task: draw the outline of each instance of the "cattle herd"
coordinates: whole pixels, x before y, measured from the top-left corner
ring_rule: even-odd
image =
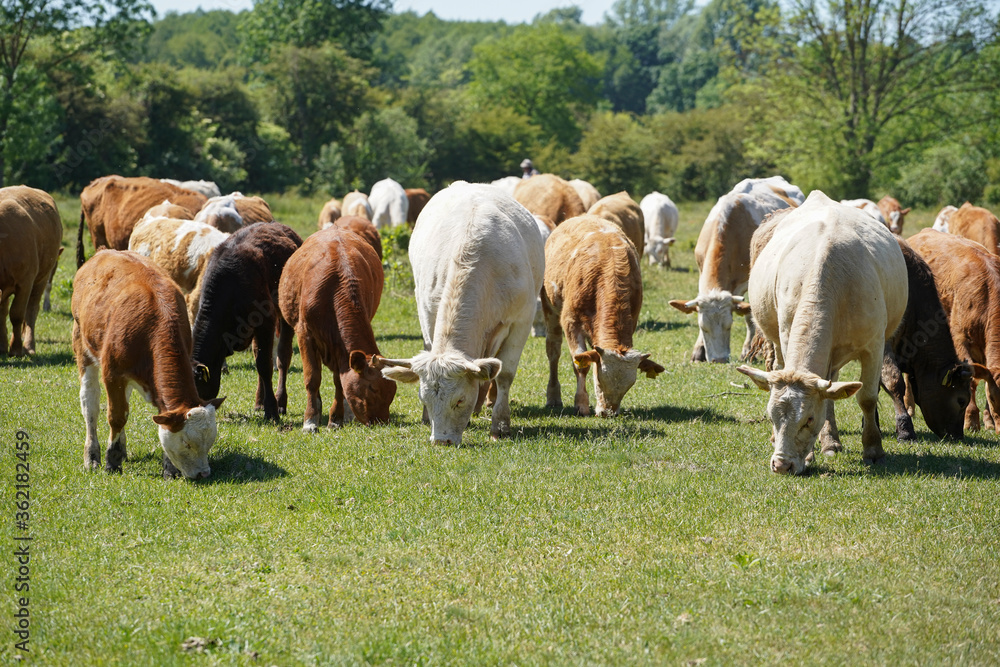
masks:
[[[473,413],[492,405],[491,437],[510,435],[510,390],[529,334],[544,335],[549,368],[546,406],[562,407],[558,366],[565,337],[575,377],[574,411],[583,417],[592,411],[586,380],[591,366],[597,416],[614,417],[640,372],[653,379],[665,368],[632,345],[643,297],[641,258],[666,267],[678,224],[678,209],[667,196],[654,191],[637,204],[626,191],[602,197],[590,183],[542,174],[481,184],[457,182],[434,195],[387,180],[323,205],[316,232],[305,239],[276,221],[263,198],[221,193],[213,183],[110,176],[97,179],[83,190],[72,307],[72,342],[80,379],[80,403],[86,427],[84,465],[101,468],[97,430],[102,382],[107,393],[110,434],[104,469],[119,472],[126,455],[124,430],[133,389],[155,406],[165,477],[203,478],[211,473],[207,454],[217,437],[218,397],[227,356],[252,346],[258,378],[254,407],[274,421],[287,411],[286,379],[297,337],[307,398],[302,429],[315,433],[322,420],[321,380],[324,366],[332,372],[335,390],[326,421],[331,428],[352,419],[364,424],[387,422],[398,383],[416,383],[433,442],[458,445]],[[957,438],[981,427],[976,384],[986,382],[985,427],[1000,430],[1000,282],[1000,222],[990,211],[970,205],[944,207],[932,228],[902,240],[906,210],[894,199],[833,201],[817,190],[809,195],[777,176],[743,180],[713,206],[697,240],[698,294],[669,304],[698,318],[692,361],[729,362],[733,316],[747,319],[741,360],[764,358],[766,371],[745,364],[736,369],[769,394],[774,472],[802,474],[813,459],[817,438],[824,455],[842,450],[833,402],[854,395],[863,413],[863,459],[875,463],[884,457],[876,407],[880,384],[893,398],[898,439],[915,439],[912,419],[916,405],[937,436]],[[0,188],[0,355],[34,354],[36,318],[62,250],[62,225],[52,196],[27,186]],[[424,350],[406,360],[382,357],[372,325],[384,286],[380,229],[408,224],[413,227],[409,250]],[[853,359],[861,363],[860,382],[840,381],[838,372]],[[88,261],[84,252],[84,231],[98,250]]]

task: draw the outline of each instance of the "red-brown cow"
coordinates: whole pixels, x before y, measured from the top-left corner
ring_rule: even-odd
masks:
[[[329,427],[340,426],[351,412],[360,423],[387,422],[389,417],[389,408],[396,391],[396,384],[381,375],[382,361],[371,324],[380,302],[384,279],[381,262],[368,242],[359,235],[335,225],[311,235],[286,263],[279,286],[279,302],[282,315],[297,334],[307,395],[303,431],[314,432],[318,429],[322,405],[319,389],[324,365],[333,371],[336,395],[329,411]]]
[[[902,208],[898,200],[889,196],[884,196],[877,204],[877,206],[891,232],[901,236],[906,215],[911,211],[911,207]]]
[[[160,411],[152,420],[159,425],[159,439],[164,451],[163,472],[165,478],[180,475],[196,480],[210,475],[208,453],[217,438],[217,409],[225,399],[202,401],[198,396],[191,364],[192,339],[183,296],[169,277],[148,259],[132,252],[101,250],[77,271],[72,288],[73,346],[81,383],[80,400],[87,431],[84,455],[84,468],[99,469],[101,456],[97,438],[97,423],[100,410],[100,376],[108,395],[107,417],[110,428],[105,470],[119,473],[126,456],[125,426],[129,415],[129,397],[133,388]]]
[[[424,188],[409,188],[405,190],[409,205],[407,216],[407,222],[412,228],[415,223],[418,216],[430,199],[430,194]]]
[[[974,206],[967,202],[949,215],[946,223],[949,233],[977,242],[995,255],[1000,255],[1000,220],[990,211],[984,208]]]

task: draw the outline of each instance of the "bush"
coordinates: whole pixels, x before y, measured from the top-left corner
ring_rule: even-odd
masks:
[[[969,146],[955,143],[950,143],[928,149],[915,161],[900,170],[900,176],[895,189],[897,198],[911,206],[961,205],[965,201],[977,201],[981,199],[988,183],[986,161],[981,152]]]

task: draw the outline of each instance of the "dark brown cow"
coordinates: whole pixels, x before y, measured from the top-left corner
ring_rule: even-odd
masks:
[[[977,242],[995,255],[1000,255],[1000,220],[990,211],[984,208],[974,206],[967,202],[953,212],[947,220],[948,231],[952,234]]]
[[[542,294],[542,305],[546,323],[546,352],[550,363],[546,406],[562,407],[561,390],[558,379],[558,366],[564,330],[572,357],[577,383],[575,406],[578,415],[585,416],[590,412],[586,378],[590,364],[595,365],[596,415],[613,417],[618,411],[622,400],[635,381],[638,370],[653,378],[665,369],[649,359],[650,354],[633,349],[632,342],[642,302],[642,285],[638,253],[619,226],[600,217],[585,215],[566,221],[554,230],[545,245],[545,270]],[[594,346],[592,350],[587,349],[588,342]]]
[[[405,190],[409,205],[407,216],[407,223],[412,227],[415,223],[417,218],[430,198],[430,194],[424,188],[409,188]]]
[[[12,355],[16,357],[35,353],[35,326],[42,297],[55,271],[61,251],[62,224],[53,198],[43,191],[24,186],[15,186],[0,189],[0,280],[0,356]],[[11,322],[12,333],[9,348],[6,329],[8,314]]]
[[[898,200],[889,196],[885,196],[876,204],[884,219],[887,226],[894,234],[901,235],[905,221],[905,217],[912,209],[908,207],[903,209]]]
[[[81,193],[81,219],[77,242],[77,264],[79,269],[85,260],[83,241],[84,225],[89,229],[94,249],[102,247],[120,250],[127,249],[132,230],[149,209],[168,200],[173,204],[191,210],[200,210],[207,200],[204,196],[155,179],[142,177],[128,178],[115,175],[98,178],[91,182]]]
[[[514,198],[533,214],[546,217],[557,226],[567,219],[582,215],[586,212],[582,201],[576,191],[568,182],[553,174],[541,174],[521,181],[514,190]]]
[[[191,331],[183,297],[172,280],[148,259],[129,251],[101,250],[77,271],[72,288],[73,346],[81,383],[80,400],[87,431],[84,455],[84,468],[99,469],[101,458],[97,437],[97,425],[100,409],[100,380],[104,383],[108,399],[107,415],[110,431],[105,470],[119,473],[126,456],[125,426],[129,415],[129,394],[136,388],[160,413],[152,418],[159,426],[159,439],[164,451],[163,477],[184,476],[195,480],[210,475],[208,453],[217,436],[217,409],[225,399],[200,400],[191,366]]]
[[[288,261],[282,275],[279,290],[280,312],[297,334],[307,395],[303,431],[315,432],[319,425],[322,403],[319,391],[324,365],[333,371],[336,395],[329,411],[329,427],[341,426],[346,416],[345,404],[357,421],[365,424],[388,421],[390,405],[396,392],[396,383],[381,376],[382,361],[371,324],[380,302],[384,279],[381,262],[368,242],[357,234],[335,225],[310,236]]]
[[[980,428],[979,411],[975,398],[976,379],[984,379],[987,384],[987,409],[983,412],[986,426],[1000,432],[1000,388],[996,387],[1000,374],[1000,337],[996,336],[1000,328],[1000,260],[979,244],[961,237],[932,230],[924,230],[909,239],[910,246],[930,265],[943,308],[948,315],[951,333],[958,358],[971,360],[975,364],[971,398],[966,413],[965,428],[974,431]]]

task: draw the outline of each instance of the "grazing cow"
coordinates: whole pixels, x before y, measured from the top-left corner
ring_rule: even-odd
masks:
[[[570,184],[561,178],[553,174],[542,174],[526,179],[522,179],[518,184],[514,192],[514,198],[533,214],[544,216],[558,226],[564,220],[584,214],[587,210],[579,196]]]
[[[546,407],[562,408],[561,389],[558,379],[558,367],[564,330],[577,381],[575,404],[577,415],[587,416],[590,412],[586,378],[590,365],[595,365],[594,388],[597,416],[615,417],[625,395],[635,382],[638,370],[653,378],[665,369],[649,359],[650,355],[632,348],[633,335],[637,326],[643,295],[638,253],[620,227],[601,217],[588,214],[567,221],[553,231],[545,247],[545,271],[542,301],[546,324],[546,351],[549,363],[549,376]],[[586,349],[589,342],[594,349]]]
[[[375,183],[372,187],[369,199],[373,214],[371,219],[377,229],[381,229],[405,224],[408,216],[409,201],[403,187],[397,182],[389,177]]]
[[[407,215],[407,222],[411,227],[415,224],[416,220],[420,213],[426,205],[430,198],[428,191],[422,188],[407,188],[405,191],[409,205]]]
[[[890,231],[897,235],[901,235],[906,215],[911,211],[910,207],[903,209],[900,204],[895,198],[889,196],[885,196],[876,204],[879,210]]]
[[[238,192],[213,198],[207,202],[194,219],[217,228],[221,231],[228,233],[232,233],[245,226],[261,222],[273,222],[273,215],[267,202],[258,196],[247,197]]]
[[[431,441],[460,445],[464,428],[484,397],[479,388],[493,380],[496,390],[490,434],[494,438],[510,435],[509,391],[532,323],[536,297],[542,285],[544,266],[544,245],[535,219],[511,197],[493,186],[457,182],[433,196],[421,215],[410,242],[409,255],[414,274],[416,302],[426,350],[407,360],[387,360],[383,374],[391,380],[420,383],[419,393],[431,425]]]
[[[841,200],[840,203],[853,208],[858,208],[887,227],[889,226],[887,221],[876,203],[868,199],[854,199],[850,200]]]
[[[996,255],[1000,255],[1000,220],[991,212],[984,208],[973,206],[967,201],[964,205],[951,213],[946,222],[949,233],[974,241],[982,245],[990,252]]]
[[[197,212],[182,206],[174,205],[169,200],[165,200],[160,204],[154,206],[147,210],[142,219],[157,218],[167,218],[185,220],[193,220]]]
[[[947,205],[940,210],[933,224],[933,229],[946,233],[950,233],[949,222],[952,214],[958,210],[958,208],[951,205]]]
[[[44,191],[24,186],[13,186],[0,189],[0,285],[0,356],[10,355],[17,357],[35,353],[35,327],[41,301],[53,276],[61,253],[62,223],[53,198]],[[8,347],[6,327],[8,314],[11,322],[12,336]]]
[[[577,193],[587,211],[602,198],[599,192],[590,182],[580,179],[571,179],[569,183]]]
[[[832,407],[825,402],[856,395],[864,416],[862,439],[864,461],[876,462],[884,458],[876,408],[885,341],[895,332],[904,314],[908,295],[906,265],[898,244],[885,226],[873,225],[865,215],[833,201],[819,191],[813,191],[802,206],[779,218],[769,241],[755,261],[749,282],[750,303],[759,328],[774,346],[780,370],[768,372],[741,365],[738,369],[762,389],[771,391],[768,410],[773,426],[774,453],[770,463],[773,472],[801,474],[812,459],[814,444]],[[836,382],[840,369],[851,360],[861,361],[861,382]],[[829,454],[842,448],[832,437],[824,437],[823,451]]]
[[[173,179],[160,179],[162,182],[174,185],[181,188],[202,194],[207,198],[217,197],[222,194],[217,184],[211,181],[203,180],[195,180],[181,181]]]
[[[380,235],[374,224],[366,218],[359,216],[346,216],[338,219],[334,224],[334,226],[349,230],[357,234],[367,241],[375,251],[381,261],[383,257],[383,249]]]
[[[107,418],[110,428],[105,470],[119,473],[126,456],[125,426],[129,415],[129,397],[134,388],[160,412],[152,420],[159,425],[159,439],[163,449],[163,474],[165,478],[181,475],[194,480],[210,476],[208,453],[217,436],[217,411],[224,399],[200,400],[191,366],[191,328],[185,312],[183,298],[175,284],[149,259],[128,251],[100,250],[75,274],[72,299],[73,347],[81,383],[80,401],[87,432],[83,463],[86,469],[99,469],[102,460],[97,438],[97,425],[100,409],[100,376],[107,393]]]
[[[793,207],[799,206],[805,201],[805,197],[801,189],[785,180],[781,175],[755,179],[745,179],[741,181],[732,189],[730,193],[741,193],[748,194],[762,192],[776,195]]]
[[[149,258],[174,280],[186,298],[189,321],[194,322],[198,311],[198,298],[201,291],[197,289],[212,251],[230,236],[211,225],[196,221],[165,218],[145,217],[135,228],[130,238],[128,249]]]
[[[222,368],[226,358],[235,352],[247,349],[252,343],[258,379],[254,408],[263,411],[266,419],[276,420],[285,412],[287,403],[286,378],[292,352],[292,329],[279,312],[279,282],[289,257],[303,244],[298,234],[282,223],[251,225],[236,231],[214,250],[203,277],[198,313],[193,325],[193,362],[198,392],[204,399],[215,398],[219,392]],[[278,334],[277,362],[278,372],[278,390],[276,395],[272,382],[273,364],[272,354],[276,330]]]
[[[492,181],[490,185],[499,188],[509,195],[513,196],[515,190],[522,180],[522,177],[514,176],[510,176]]]
[[[975,392],[977,380],[985,380],[987,384],[987,404],[983,414],[985,426],[1000,433],[1000,389],[997,385],[1000,380],[1000,339],[995,335],[1000,328],[1000,259],[981,245],[953,234],[946,234],[931,230],[924,230],[909,239],[910,246],[930,265],[943,308],[947,313],[952,337],[958,358],[972,360],[974,369],[971,395],[965,418],[965,429],[976,431],[980,429],[979,409],[976,403]],[[976,364],[984,366],[983,372],[976,368]]]
[[[374,214],[373,210],[367,195],[361,192],[355,190],[343,197],[342,216],[352,215],[361,216],[373,221]]]
[[[307,394],[303,431],[316,432],[323,406],[319,392],[324,365],[334,373],[335,397],[329,411],[328,428],[341,426],[351,415],[363,424],[388,421],[390,406],[396,391],[396,385],[381,375],[384,360],[380,355],[371,323],[380,302],[384,279],[382,265],[368,241],[348,229],[336,225],[310,236],[288,262],[282,276],[279,291],[282,315],[296,333],[302,359],[303,377]]]
[[[614,223],[622,229],[626,236],[635,246],[640,259],[645,249],[643,213],[640,207],[625,190],[615,194],[604,197],[591,207],[587,214],[597,216]]]
[[[643,214],[645,233],[645,252],[649,257],[650,264],[656,263],[670,268],[669,247],[674,244],[679,221],[679,212],[676,206],[669,197],[658,192],[652,192],[644,197],[640,203],[640,208]]]
[[[331,198],[324,205],[319,215],[317,229],[320,230],[324,229],[331,225],[342,216],[342,205],[340,201],[335,198]]]
[[[695,251],[696,260],[700,271],[698,296],[690,300],[671,300],[669,304],[683,313],[698,313],[699,334],[691,357],[692,361],[728,362],[730,351],[730,333],[734,312],[745,317],[747,333],[740,357],[746,359],[750,355],[755,326],[749,307],[741,295],[746,291],[749,277],[751,237],[767,214],[789,207],[787,201],[767,191],[758,190],[751,193],[730,193],[720,198],[707,217],[699,236]]]
[[[85,259],[83,237],[85,226],[89,231],[95,249],[102,247],[120,250],[127,249],[132,230],[150,208],[166,200],[190,210],[200,210],[207,200],[203,195],[155,179],[143,177],[129,178],[114,175],[99,178],[91,182],[81,193],[81,220],[77,242],[77,265],[81,267]]]

